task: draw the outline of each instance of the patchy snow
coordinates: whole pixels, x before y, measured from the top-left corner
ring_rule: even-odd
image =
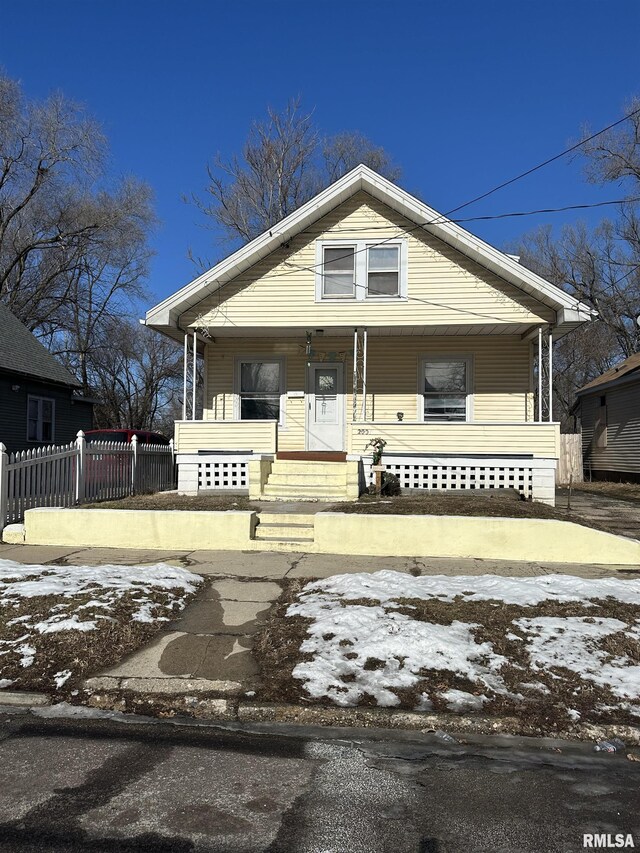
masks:
[[[355,605],[344,607],[338,602],[320,601],[315,593],[290,606],[286,615],[300,615],[314,620],[308,629],[309,637],[302,643],[301,652],[314,655],[312,660],[299,663],[293,670],[293,676],[304,681],[307,692],[314,697],[328,696],[337,704],[346,706],[356,704],[366,695],[373,696],[380,706],[396,706],[401,702],[392,688],[408,688],[416,685],[425,666],[449,671],[482,683],[499,692],[505,688],[495,672],[506,662],[505,658],[494,653],[489,643],[476,644],[471,632],[472,625],[456,621],[448,625],[433,624],[412,619],[408,616],[394,612],[386,612],[384,608]],[[369,660],[380,663],[379,668],[366,668]]]
[[[10,686],[14,683],[14,681],[10,679],[0,679],[0,689],[5,689]]]
[[[594,599],[613,597],[620,601],[635,604],[640,603],[640,580],[620,580],[613,578],[587,580],[568,575],[555,574],[536,577],[506,577],[491,575],[450,577],[441,575],[418,577],[387,570],[383,570],[372,574],[358,573],[338,575],[307,584],[304,593],[307,600],[315,593],[324,600],[335,595],[346,600],[367,598],[387,604],[400,598],[437,599],[450,602],[459,596],[466,601],[497,600],[508,604],[535,605],[547,599],[562,602],[579,601],[587,604]]]
[[[451,689],[438,694],[446,703],[449,710],[459,713],[471,710],[482,710],[483,705],[488,701],[488,697],[483,694],[479,695],[472,694],[468,692],[455,689]]]
[[[640,713],[640,665],[633,660],[608,654],[601,642],[621,631],[640,640],[640,621],[597,617],[596,599],[612,599],[640,607],[640,581],[610,578],[590,580],[564,575],[522,578],[492,576],[466,577],[416,577],[385,570],[371,574],[358,573],[339,575],[307,584],[286,613],[311,620],[299,651],[310,659],[299,662],[292,672],[312,698],[327,698],[341,706],[357,705],[364,697],[373,697],[379,706],[399,706],[403,689],[421,689],[432,670],[435,679],[433,692],[415,694],[417,710],[429,710],[435,697],[455,712],[478,711],[495,696],[502,696],[519,703],[525,699],[518,691],[525,688],[545,696],[553,691],[534,675],[540,673],[564,683],[567,677],[558,668],[567,669],[586,680],[607,688],[623,700],[618,707],[634,714]],[[404,602],[411,599],[450,602],[497,601],[532,609],[544,602],[579,602],[585,609],[585,616],[516,618],[504,636],[512,643],[524,643],[529,656],[529,667],[496,652],[491,641],[475,639],[476,623],[454,620],[448,625],[413,619]],[[474,692],[438,686],[439,673],[448,673],[473,683]],[[522,684],[509,688],[501,671],[505,663],[522,672]],[[581,715],[576,709],[566,708],[570,719],[577,720]],[[398,600],[403,599],[403,612],[398,612]]]
[[[73,673],[68,669],[54,674],[54,678],[56,685],[58,689],[63,686]]]
[[[563,667],[577,673],[580,677],[609,688],[616,695],[624,699],[636,699],[640,697],[640,665],[635,665],[626,657],[613,657],[597,646],[600,640],[621,632],[640,638],[640,626],[629,626],[620,620],[592,617],[540,617],[516,620],[515,625],[527,634],[526,642],[533,670],[547,670],[553,667]]]
[[[67,631],[92,632],[107,622],[117,622],[112,613],[125,596],[135,605],[130,619],[144,623],[167,621],[166,608],[157,604],[158,592],[167,593],[167,606],[183,609],[187,596],[195,592],[202,578],[184,569],[161,563],[142,566],[114,565],[90,566],[26,565],[8,560],[0,560],[0,613],[20,608],[29,598],[52,597],[51,603],[45,601],[45,610],[34,607],[34,613],[17,616],[6,621],[7,634],[0,638],[0,659],[6,670],[9,654],[23,668],[33,667],[37,654],[35,637]],[[71,670],[64,668],[52,677],[58,689],[72,676]],[[11,628],[19,630],[21,635],[16,636]],[[0,684],[12,681],[0,679]]]

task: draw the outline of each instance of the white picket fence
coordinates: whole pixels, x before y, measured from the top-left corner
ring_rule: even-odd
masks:
[[[173,444],[167,445],[140,444],[134,435],[131,444],[116,442],[88,442],[81,430],[75,441],[67,445],[45,447],[8,454],[4,445],[0,442],[0,531],[7,524],[23,521],[25,510],[37,507],[67,507],[79,504],[115,499],[134,494],[157,492],[175,487],[175,462]]]

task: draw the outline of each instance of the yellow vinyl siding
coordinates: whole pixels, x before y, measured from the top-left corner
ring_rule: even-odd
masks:
[[[388,424],[348,423],[348,446],[351,453],[363,453],[371,437],[382,437],[387,443],[385,452],[398,453],[410,453],[427,452],[431,454],[445,453],[470,454],[480,453],[487,454],[531,453],[537,457],[558,457],[559,425],[545,423],[495,424],[462,423],[440,424],[416,424],[395,422]]]
[[[276,422],[260,421],[226,422],[214,423],[203,421],[176,421],[175,426],[175,435],[174,442],[177,453],[196,453],[200,450],[253,450],[257,452],[274,452],[276,448]]]
[[[554,320],[554,312],[530,296],[424,231],[364,192],[360,192],[291,240],[288,247],[282,247],[181,316],[180,325],[194,324],[211,327],[325,327],[345,325],[379,326],[526,323]],[[316,244],[318,240],[381,240],[396,236],[406,229],[411,231],[402,238],[407,240],[408,300],[315,302],[315,284]]]
[[[421,357],[431,355],[470,355],[473,360],[473,420],[487,422],[526,422],[528,405],[532,409],[530,388],[531,366],[531,346],[517,337],[486,337],[466,336],[462,338],[424,337],[377,337],[370,335],[368,342],[367,373],[367,420],[396,421],[398,411],[404,412],[404,423],[420,421],[419,373]],[[207,376],[205,420],[232,421],[238,416],[234,408],[234,366],[238,357],[283,357],[286,374],[285,390],[304,392],[306,367],[305,342],[303,338],[280,339],[268,338],[220,338],[217,342],[206,346]],[[323,361],[323,354],[347,352],[344,368],[346,408],[346,421],[352,421],[353,339],[313,336],[311,361]],[[305,397],[286,397],[285,428],[278,428],[278,450],[305,450]],[[482,442],[475,452],[483,452]],[[520,447],[522,452],[529,451],[525,445]],[[231,437],[236,424],[229,429]],[[361,405],[358,401],[358,420]],[[241,424],[260,424],[255,421]],[[446,431],[450,425],[441,425]]]

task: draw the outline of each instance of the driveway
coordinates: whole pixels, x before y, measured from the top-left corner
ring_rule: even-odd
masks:
[[[640,540],[640,502],[633,502],[585,491],[573,490],[571,496],[571,508],[567,514],[581,517],[605,526],[615,533]],[[556,509],[563,511],[567,509],[568,489],[558,489],[556,493]]]

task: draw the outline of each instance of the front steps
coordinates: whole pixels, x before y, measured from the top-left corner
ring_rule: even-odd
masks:
[[[285,543],[289,545],[299,545],[303,548],[314,542],[314,514],[309,514],[259,512],[258,523],[255,529],[254,540],[275,543]]]
[[[261,500],[313,501],[311,500],[334,501],[345,501],[350,499],[347,490],[347,464],[343,462],[310,461],[303,459],[292,460],[275,458],[268,479],[263,489]]]

